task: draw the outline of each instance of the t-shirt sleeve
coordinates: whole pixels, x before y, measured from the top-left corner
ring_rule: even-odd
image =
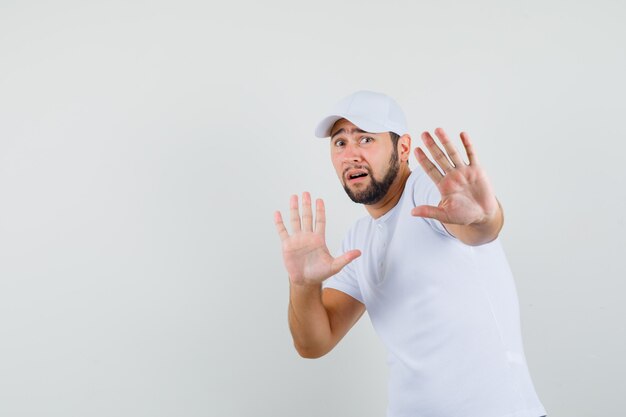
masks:
[[[413,191],[413,200],[414,206],[425,205],[438,206],[441,200],[441,195],[438,189],[434,183],[426,173],[422,171],[415,180]],[[448,237],[455,239],[457,238],[449,232],[439,220],[423,217],[422,219],[428,223],[434,231]]]
[[[322,285],[323,288],[332,288],[344,292],[358,301],[364,303],[363,299],[355,271],[354,263],[359,261],[359,257],[347,265],[338,273],[324,281]],[[340,255],[354,248],[350,246],[349,239],[347,236],[342,242]]]

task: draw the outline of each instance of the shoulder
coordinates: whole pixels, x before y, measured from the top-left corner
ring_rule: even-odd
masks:
[[[432,181],[420,166],[417,166],[411,173],[406,183],[404,191],[412,201],[413,205],[420,205],[431,199],[433,191],[438,191]]]
[[[408,206],[413,207],[424,205],[437,206],[441,200],[441,195],[437,187],[432,180],[420,166],[412,171],[404,191],[407,193]],[[452,238],[456,240],[456,237],[447,230],[440,221],[432,218],[424,218],[421,219],[431,226],[432,230],[444,236]]]

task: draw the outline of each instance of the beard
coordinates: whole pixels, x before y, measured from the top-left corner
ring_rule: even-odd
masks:
[[[380,201],[387,193],[391,185],[396,178],[398,174],[400,166],[397,149],[394,149],[391,156],[388,169],[384,177],[381,181],[377,181],[374,177],[370,167],[356,167],[367,170],[371,182],[369,186],[365,189],[361,191],[353,191],[346,185],[344,176],[343,188],[351,200],[356,203],[368,205],[374,204]]]

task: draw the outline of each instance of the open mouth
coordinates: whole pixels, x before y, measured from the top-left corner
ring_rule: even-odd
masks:
[[[363,179],[367,177],[369,173],[365,170],[359,169],[357,170],[351,170],[346,173],[345,177],[347,181],[351,182],[355,182]]]

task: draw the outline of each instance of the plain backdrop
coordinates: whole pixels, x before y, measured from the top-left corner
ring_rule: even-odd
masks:
[[[415,146],[420,145],[420,132],[443,126],[461,147],[458,132],[468,130],[505,210],[506,222],[501,237],[516,280],[527,359],[536,390],[550,417],[616,416],[626,410],[625,237],[626,190],[624,100],[626,92],[625,5],[622,1],[571,2],[562,0],[502,1],[230,1],[69,1],[41,2],[0,0],[0,416],[273,416],[384,416],[387,399],[385,353],[366,315],[331,354],[317,360],[301,359],[294,350],[287,325],[288,283],[273,222],[274,210],[287,211],[289,195],[307,190],[327,203],[328,245],[334,252],[351,223],[367,212],[347,199],[331,166],[327,140],[313,138],[313,127],[336,100],[358,89],[381,91],[393,96],[405,110]]]

